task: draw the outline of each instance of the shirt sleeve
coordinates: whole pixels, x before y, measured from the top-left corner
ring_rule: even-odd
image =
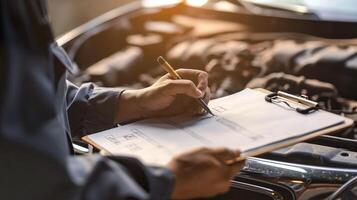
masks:
[[[68,81],[66,81],[67,85],[67,95],[66,93],[67,102],[68,108],[67,106],[68,115],[72,136],[76,138],[79,138],[86,135],[97,132],[107,129],[115,127],[114,119],[119,101],[121,95],[124,90],[119,88],[105,88],[96,86],[92,83],[88,83],[84,84],[79,87]]]
[[[83,156],[68,156],[62,160],[60,154],[53,156],[49,156],[49,151],[38,151],[36,147],[30,145],[24,140],[3,140],[0,147],[0,158],[2,163],[0,169],[0,190],[2,199],[10,199],[14,200],[31,199],[41,200],[56,199],[81,200],[127,200],[132,199],[145,200],[149,199],[158,200],[170,199],[174,182],[174,178],[171,172],[167,169],[155,167],[149,167],[142,165],[137,159],[126,157],[104,157],[99,155]],[[23,143],[23,145],[13,143],[15,142]],[[43,139],[42,142],[50,142]]]
[[[63,110],[61,106],[63,102],[64,94],[58,93],[53,74],[52,58],[48,51],[50,38],[49,28],[44,18],[40,17],[44,14],[42,9],[44,1],[40,0],[5,0],[0,2],[0,84],[0,178],[0,198],[15,200],[29,199],[44,200],[117,200],[136,199],[140,200],[155,199],[169,199],[174,183],[174,176],[168,169],[145,166],[136,159],[118,156],[108,157],[99,155],[81,156],[74,156],[70,154],[69,147],[70,142],[67,136]],[[118,91],[96,88],[92,83],[78,88],[73,87],[73,98],[69,109],[76,108],[76,104],[83,105],[83,115],[87,115],[93,111],[91,117],[80,115],[72,119],[81,122],[99,119],[103,122],[112,119],[113,112],[108,111],[109,106],[114,106],[118,96]],[[93,113],[98,110],[98,114]]]

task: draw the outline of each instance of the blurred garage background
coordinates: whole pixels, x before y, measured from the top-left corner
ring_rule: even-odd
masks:
[[[112,9],[120,5],[130,2],[135,0],[74,0],[48,0],[48,4],[52,25],[53,23],[53,29],[56,36],[62,35],[64,33],[86,22],[91,19]]]
[[[143,6],[138,3],[113,12],[109,18],[102,18],[57,40],[63,46],[80,70],[67,78],[78,85],[87,82],[93,82],[101,86],[114,87],[139,88],[148,87],[165,73],[155,60],[161,54],[174,66],[191,67],[209,72],[212,98],[218,98],[238,92],[245,88],[263,88],[273,91],[284,91],[298,96],[303,95],[318,103],[324,109],[354,120],[355,125],[349,129],[337,132],[333,135],[327,135],[248,159],[242,173],[233,178],[230,192],[216,199],[303,200],[320,200],[332,195],[338,195],[343,199],[352,195],[352,199],[357,199],[357,169],[357,6],[357,0],[328,1],[324,0],[187,0],[170,6]],[[97,16],[133,0],[48,0],[51,19],[56,37],[58,37]],[[177,0],[147,0],[147,3],[166,4]]]

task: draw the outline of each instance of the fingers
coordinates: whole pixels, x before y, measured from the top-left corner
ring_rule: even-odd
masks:
[[[194,153],[204,153],[208,154],[212,156],[218,160],[224,163],[225,163],[228,161],[234,160],[240,156],[240,151],[238,150],[234,151],[227,148],[222,147],[220,148],[207,148],[203,147],[203,148],[196,149],[191,152]]]
[[[179,69],[175,71],[184,79],[188,79],[194,82],[201,91],[204,92],[208,86],[208,74],[205,72],[200,70],[188,69]]]
[[[228,179],[230,179],[242,169],[244,165],[244,162],[234,162],[240,155],[240,151],[235,151],[225,148],[217,148],[215,149],[210,149],[208,150],[210,154],[216,158],[216,159],[222,163],[224,170],[224,176]]]
[[[205,72],[200,72],[197,77],[198,84],[197,85],[198,89],[199,89],[203,92],[205,92],[207,87],[208,87],[208,74]]]
[[[181,78],[185,79],[189,79],[194,81],[195,82],[197,81],[200,74],[206,74],[207,78],[208,77],[207,73],[203,71],[194,69],[189,69],[181,68],[175,71],[181,76]],[[202,78],[204,78],[203,76]]]
[[[203,100],[207,103],[209,102],[211,96],[211,92],[209,87],[207,87],[206,90],[206,92],[205,92]]]
[[[230,165],[229,166],[231,170],[231,174],[233,174],[233,175],[237,173],[242,170],[245,165],[245,161],[238,161],[240,162],[236,162]]]
[[[175,71],[180,75],[180,77],[183,79],[191,80],[193,82],[197,85],[197,89],[198,87],[202,92],[206,92],[205,91],[208,86],[208,73],[205,72],[200,70],[188,69],[179,69]],[[168,74],[163,77],[167,78],[170,78],[170,76]]]
[[[209,86],[208,88],[207,86],[206,91],[203,97],[203,101],[208,104],[208,103],[210,99],[211,94]],[[195,114],[202,115],[206,113],[206,111],[203,107],[202,109],[202,106],[200,106],[197,108],[197,112],[196,110]]]
[[[217,148],[212,150],[211,154],[216,157],[219,161],[226,163],[227,161],[236,159],[240,154],[239,152],[235,151],[225,148]]]
[[[189,87],[186,89],[194,89],[192,93],[192,91],[185,90],[179,87],[177,91],[173,91],[169,94],[185,94],[193,97],[198,98],[202,97],[204,94],[205,98],[206,102],[207,100],[207,103],[210,97],[210,91],[207,96],[206,92],[208,91],[208,74],[205,72],[200,70],[188,69],[179,69],[175,71],[180,75],[180,77],[184,80],[188,80],[192,82],[176,82],[177,84],[183,84],[180,86]],[[166,73],[166,75],[160,78],[158,82],[158,83],[162,82],[166,82],[173,79],[170,79],[170,75]],[[174,87],[169,87],[169,89],[175,89],[174,86],[175,86],[175,82],[170,82],[169,81],[169,86],[173,86]],[[199,89],[201,92],[203,94],[198,97],[197,96],[196,94],[198,94],[195,90]],[[194,86],[196,87],[191,87]]]
[[[181,79],[183,80],[166,80],[166,84],[165,84],[163,89],[164,94],[172,95],[173,96],[178,94],[182,94],[195,98],[200,98],[204,95],[201,90],[198,89],[194,83],[190,80],[185,80]]]

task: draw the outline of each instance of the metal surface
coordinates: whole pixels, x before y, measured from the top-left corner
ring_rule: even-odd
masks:
[[[284,200],[284,199],[281,194],[269,188],[264,187],[256,185],[245,183],[244,182],[232,181],[231,186],[233,188],[247,190],[254,192],[260,193],[266,195],[271,198],[275,200]]]
[[[97,27],[117,18],[120,16],[125,15],[143,8],[140,1],[134,1],[134,2],[126,4],[122,6],[116,8],[104,14],[99,16],[80,26],[60,36],[56,39],[57,43],[61,46],[63,46],[73,40],[77,37]]]
[[[344,148],[338,148],[332,147],[325,145],[320,145],[307,143],[303,142],[305,143],[300,143],[284,148],[262,155],[262,158],[273,160],[289,162],[295,162],[295,163],[315,165],[328,167],[357,168],[357,153],[353,151],[350,151]]]
[[[91,38],[93,33],[98,34],[106,27],[110,27],[117,22],[121,20],[127,23],[135,23],[125,19],[134,14],[139,16],[139,17],[133,21],[141,23],[146,20],[159,21],[170,21],[172,16],[176,13],[193,17],[197,17],[234,22],[240,21],[244,24],[255,24],[255,29],[269,31],[289,31],[309,33],[330,37],[344,37],[355,36],[357,26],[349,33],[345,35],[348,28],[356,24],[352,23],[345,23],[331,24],[324,22],[321,24],[317,24],[313,21],[282,19],[272,17],[266,18],[245,13],[229,13],[219,12],[206,8],[198,8],[188,7],[181,4],[173,7],[165,8],[143,8],[140,3],[135,2],[124,6],[120,7],[85,24],[64,35],[58,39],[58,43],[74,53],[73,57],[76,58],[77,53],[77,49],[82,48],[89,51],[93,51],[91,55],[82,52],[82,57],[78,57],[80,61],[87,60],[89,55],[93,61],[97,62],[102,59],[101,56],[106,54],[99,51],[95,45],[84,46],[86,40]],[[253,157],[246,159],[246,165],[239,176],[248,177],[260,181],[252,182],[245,180],[239,180],[233,181],[232,189],[240,189],[248,191],[252,191],[266,195],[276,199],[281,199],[282,193],[273,188],[274,186],[283,185],[293,190],[297,198],[301,200],[312,198],[318,195],[324,195],[332,192],[341,185],[357,175],[357,169],[343,167],[339,168],[318,166],[319,162],[314,166],[308,163],[304,164],[296,164],[292,155],[291,162],[274,161],[273,159],[253,158]],[[356,151],[356,140],[329,136],[324,136],[311,141],[311,143],[339,148],[346,148],[351,151]],[[112,48],[111,51],[121,50],[116,42],[108,46],[104,45],[99,47]],[[105,33],[102,37],[108,40],[118,40],[118,29],[110,38],[106,38]],[[163,44],[159,50],[165,51],[166,46],[169,44],[168,40],[162,40]],[[149,50],[143,48],[141,52],[160,53],[148,48]],[[139,27],[135,27],[135,31],[127,34],[138,34],[136,31],[144,31]],[[236,87],[238,84],[230,79],[227,81]],[[149,62],[143,58],[146,67],[150,66]],[[270,34],[274,37],[280,38],[278,34]],[[226,69],[232,73],[237,73],[230,69]],[[145,17],[140,17],[140,15],[146,13]],[[139,45],[133,45],[137,48],[141,48]],[[165,34],[162,38],[169,38]],[[101,37],[97,37],[100,43]],[[187,41],[193,38],[187,37]],[[154,36],[159,36],[155,32]],[[244,63],[241,65],[250,65]],[[294,196],[289,198],[293,200]]]
[[[280,183],[288,186],[294,190],[297,195],[298,199],[308,195],[312,190],[314,194],[315,193],[314,189],[318,188],[322,189],[326,192],[333,191],[341,185],[357,175],[357,169],[323,167],[307,165],[282,162],[252,157],[247,159],[245,167],[243,168],[243,172],[247,173],[251,177],[253,177],[264,180],[268,180],[275,183]]]

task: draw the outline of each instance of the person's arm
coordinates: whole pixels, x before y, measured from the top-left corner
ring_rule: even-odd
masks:
[[[79,138],[85,135],[111,128],[117,124],[124,123],[147,118],[156,117],[171,116],[183,114],[187,114],[191,115],[200,114],[203,110],[195,99],[203,97],[207,103],[210,96],[208,85],[208,77],[207,73],[199,70],[185,69],[180,69],[176,71],[186,80],[172,80],[167,73],[150,87],[136,90],[125,90],[118,88],[108,88],[98,87],[91,83],[87,83],[78,87],[67,80],[67,95],[68,113],[72,135],[77,138]]]
[[[0,191],[2,199],[11,199],[15,200],[30,199],[42,200],[55,199],[107,200],[124,199],[169,199],[173,190],[174,182],[174,176],[169,170],[162,168],[146,167],[134,158],[116,157],[109,158],[100,156],[69,156],[62,159],[60,155],[54,156],[49,156],[47,151],[38,151],[36,147],[29,147],[28,144],[22,145],[3,140],[0,147],[0,157],[1,161],[0,174]]]
[[[62,104],[61,94],[56,93],[57,87],[53,84],[55,79],[47,40],[49,36],[45,18],[39,18],[43,13],[40,8],[43,2],[39,0],[28,1],[22,0],[6,0],[0,2],[0,41],[1,49],[0,54],[1,67],[0,79],[2,84],[0,88],[0,161],[0,193],[2,199],[34,199],[38,200],[57,199],[80,199],[84,200],[105,199],[164,199],[175,198],[204,196],[204,191],[194,190],[200,186],[194,180],[184,179],[194,174],[209,178],[201,182],[218,187],[212,189],[216,194],[226,188],[230,177],[236,172],[233,167],[226,167],[221,156],[208,152],[195,152],[183,155],[173,160],[168,169],[143,166],[137,159],[116,156],[112,157],[104,157],[99,155],[87,156],[71,156],[69,152],[70,142],[66,136],[66,128],[62,108],[55,105]],[[209,172],[217,172],[217,179],[212,180],[210,176],[203,176]],[[200,157],[200,163],[195,163],[196,159],[190,158],[192,155]],[[174,182],[173,175],[175,174],[178,182]],[[185,157],[191,162],[185,162]]]
[[[210,90],[208,86],[208,75],[205,71],[190,69],[179,69],[175,71],[184,79],[180,80],[175,80],[171,79],[169,73],[163,76],[152,85],[149,87],[137,90],[127,90],[123,92],[117,110],[116,121],[119,122],[156,117],[161,117],[181,115],[196,115],[203,114],[204,110],[195,99],[202,98],[207,102],[210,100]]]
[[[36,0],[31,1],[23,0],[6,0],[0,2],[0,66],[1,70],[0,77],[1,83],[0,92],[1,96],[0,101],[0,199],[34,199],[38,200],[59,199],[80,199],[84,200],[111,199],[168,199],[173,189],[174,183],[174,176],[170,170],[162,168],[146,167],[135,159],[123,157],[105,157],[97,155],[89,156],[71,156],[69,149],[70,142],[66,134],[66,127],[62,108],[57,105],[62,105],[61,93],[56,92],[59,88],[54,84],[56,77],[54,77],[51,54],[49,52],[49,28],[46,23],[46,19],[38,17],[44,15],[41,11],[42,1]]]

